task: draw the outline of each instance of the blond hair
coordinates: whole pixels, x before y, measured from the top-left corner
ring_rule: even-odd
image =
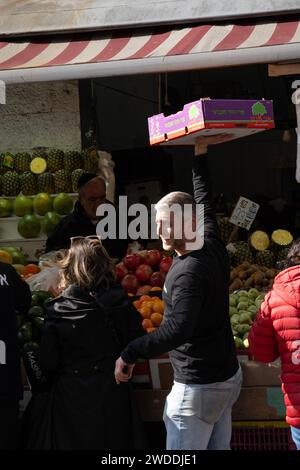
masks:
[[[111,284],[115,282],[115,267],[112,260],[103,246],[100,240],[85,238],[79,238],[73,240],[70,248],[62,259],[57,263],[61,269],[60,278],[61,276],[60,289],[63,290],[72,284],[76,284],[84,290],[89,291],[95,290],[99,287],[109,288]]]

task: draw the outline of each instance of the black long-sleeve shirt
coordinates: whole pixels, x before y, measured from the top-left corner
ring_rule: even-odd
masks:
[[[31,302],[31,296],[29,286],[10,265],[0,262],[0,399],[16,400],[20,398],[21,385],[20,380],[20,360],[19,347],[17,341],[17,329],[16,310],[20,313],[26,313],[30,306]]]
[[[229,261],[226,249],[220,238],[214,211],[210,203],[207,182],[206,157],[194,157],[193,164],[193,174],[194,196],[197,204],[204,204],[204,244],[202,248],[175,258],[166,278],[163,293],[165,304],[164,321],[157,330],[152,333],[130,342],[121,355],[124,361],[128,363],[135,363],[138,357],[149,358],[168,352],[174,371],[174,377],[177,382],[188,383],[210,383],[224,381],[234,375],[238,368],[234,342],[231,330],[228,311]]]

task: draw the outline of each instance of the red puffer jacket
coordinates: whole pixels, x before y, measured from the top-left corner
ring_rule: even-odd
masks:
[[[255,359],[265,363],[274,361],[279,355],[281,360],[281,372],[282,390],[284,394],[284,399],[286,407],[286,419],[289,425],[300,428],[300,265],[288,268],[277,275],[272,290],[267,293],[253,324],[249,334],[249,347]]]

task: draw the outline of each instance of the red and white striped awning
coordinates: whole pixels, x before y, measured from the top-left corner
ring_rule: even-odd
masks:
[[[257,20],[250,22],[241,22],[233,24],[206,24],[160,29],[144,30],[100,32],[71,36],[59,36],[10,39],[0,42],[0,79],[12,77],[10,81],[21,81],[35,77],[34,70],[38,69],[41,76],[44,70],[44,81],[48,75],[52,79],[63,79],[63,70],[75,65],[78,77],[91,75],[96,76],[152,72],[157,71],[179,70],[191,68],[204,68],[211,66],[235,65],[241,63],[270,62],[280,60],[300,59],[300,17],[287,20],[262,22]],[[19,80],[13,80],[13,73],[18,72]],[[84,65],[86,72],[81,69]]]

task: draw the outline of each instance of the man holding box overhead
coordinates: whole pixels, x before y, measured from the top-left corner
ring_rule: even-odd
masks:
[[[130,342],[122,352],[116,363],[115,376],[117,383],[129,380],[135,363],[138,358],[150,358],[168,352],[174,372],[174,384],[165,404],[164,419],[167,431],[167,450],[181,450],[230,449],[231,431],[231,409],[239,395],[242,378],[242,374],[237,360],[234,341],[229,320],[229,298],[228,294],[230,266],[226,248],[220,238],[217,222],[209,198],[206,173],[206,155],[208,145],[226,141],[231,136],[221,135],[197,138],[193,163],[194,197],[186,193],[172,192],[160,200],[156,206],[156,220],[158,232],[166,250],[175,249],[176,256],[166,278],[163,293],[165,304],[164,320],[160,327],[153,332]],[[183,229],[183,235],[178,236],[178,227]],[[190,216],[186,217],[185,208],[189,209]],[[173,213],[171,205],[177,208]]]

